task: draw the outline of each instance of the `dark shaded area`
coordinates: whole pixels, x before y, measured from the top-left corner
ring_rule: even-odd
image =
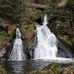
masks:
[[[8,32],[9,26],[2,27],[4,26],[0,25],[0,30],[5,31],[7,34]]]
[[[58,52],[57,56],[60,57],[69,58],[73,58],[73,55],[71,50],[69,46],[64,44],[60,41],[58,41],[57,48],[58,46],[58,50],[57,54]]]
[[[42,25],[42,20],[40,16],[37,20],[34,20],[40,25]]]
[[[2,58],[7,59],[9,59],[9,57],[13,47],[15,36],[15,32],[14,30],[13,38],[11,38],[11,39],[6,47],[6,52],[3,56]]]
[[[48,0],[34,0],[32,1],[38,4],[48,4]]]

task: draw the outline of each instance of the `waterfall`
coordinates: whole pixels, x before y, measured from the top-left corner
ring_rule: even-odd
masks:
[[[47,59],[54,58],[52,59],[56,58],[57,52],[58,51],[57,46],[57,38],[56,37],[50,30],[47,26],[48,22],[47,19],[47,15],[45,15],[43,25],[41,26],[37,25],[36,27],[37,33],[37,39],[38,43],[36,48],[35,49],[34,54],[34,58],[37,59]]]
[[[34,52],[34,61],[35,59],[43,59],[44,60],[56,61],[56,62],[71,62],[71,61],[74,61],[71,57],[70,58],[60,57],[58,56],[58,51],[60,50],[58,49],[58,43],[59,43],[59,40],[57,40],[57,38],[56,38],[55,34],[51,32],[47,25],[48,23],[47,15],[44,16],[44,22],[43,22],[43,25],[36,25],[36,31],[37,31],[37,45]],[[64,52],[63,53],[64,55],[68,54],[70,56],[70,52],[68,50],[67,53],[64,54]],[[65,51],[66,49],[65,50],[63,49]],[[61,51],[60,54],[61,54]],[[68,52],[69,52],[69,53]],[[57,56],[58,56],[58,57]]]
[[[9,57],[9,60],[24,60],[25,58],[25,56],[23,50],[23,43],[21,37],[21,33],[19,29],[20,28],[16,28],[16,37],[14,41],[13,47],[11,53]]]
[[[47,13],[44,17],[44,20],[43,25],[47,25],[48,24]]]

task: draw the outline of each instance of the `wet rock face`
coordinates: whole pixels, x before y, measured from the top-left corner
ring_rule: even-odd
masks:
[[[34,29],[32,25],[22,25],[21,32],[22,30],[22,38],[23,38],[26,45],[29,46],[33,35],[33,31]]]

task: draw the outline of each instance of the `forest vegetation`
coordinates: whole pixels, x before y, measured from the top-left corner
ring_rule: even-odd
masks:
[[[71,49],[74,53],[74,0],[0,0],[0,51],[5,49],[5,47],[11,39],[12,38],[16,28],[18,26],[20,27],[22,34],[22,38],[26,40],[27,46],[29,46],[31,42],[30,42],[33,36],[33,35],[35,28],[36,23],[40,23],[40,25],[43,20],[44,15],[47,14],[48,16],[48,22],[49,20],[48,26],[51,30],[56,35],[59,40],[71,48]],[[64,67],[60,65],[53,64],[49,66],[45,69],[40,72],[31,72],[28,74],[59,74],[57,73],[62,74],[73,74],[74,72],[74,65],[72,64],[68,66],[64,66]],[[46,8],[38,8],[40,7],[36,8],[27,6],[27,3],[31,3],[42,4],[46,6],[48,7]],[[0,74],[8,74],[3,70],[5,69],[0,68],[0,72],[1,72]],[[54,71],[58,70],[57,71],[57,72]]]
[[[55,34],[61,39],[65,41],[67,41],[65,42],[72,46],[74,42],[73,43],[74,39],[73,38],[74,34],[73,36],[74,24],[74,16],[73,18],[74,14],[73,15],[74,11],[74,1],[72,0],[43,0],[45,1],[39,0],[41,1],[37,0],[28,0],[23,2],[23,0],[0,0],[0,28],[1,26],[0,31],[3,26],[3,31],[1,31],[0,36],[3,36],[3,33],[5,36],[8,32],[8,35],[7,36],[11,35],[9,36],[13,35],[9,33],[11,32],[12,33],[11,31],[9,31],[12,25],[12,27],[15,28],[16,25],[18,24],[24,26],[22,25],[27,26],[25,25],[30,26],[28,25],[34,26],[38,19],[41,18],[40,22],[41,21],[43,21],[43,17],[45,13],[48,14],[49,21],[49,25],[48,25]],[[38,9],[28,7],[26,4],[27,3],[31,3],[29,2],[34,3],[47,5],[47,8],[45,9],[40,9],[36,8]],[[7,32],[6,30],[7,28]],[[13,30],[14,32],[14,30],[13,28]]]

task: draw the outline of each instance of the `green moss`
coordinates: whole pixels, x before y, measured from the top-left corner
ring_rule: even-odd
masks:
[[[3,67],[1,65],[0,67],[0,74],[7,74],[7,73]]]
[[[8,27],[8,33],[4,31],[6,30],[1,30],[0,28],[0,48],[2,48],[5,43],[11,39],[14,33],[14,31],[17,25],[15,24],[9,23],[9,22],[5,20],[0,18],[0,25],[4,27],[4,29],[7,25]]]
[[[16,25],[10,25],[9,31],[8,32],[7,37],[12,38],[12,37],[14,33],[15,28],[16,30]]]
[[[0,36],[2,36],[6,35],[5,31],[0,31]]]
[[[64,43],[62,44],[64,44],[72,48],[73,48],[73,43],[74,43],[73,39],[69,39],[63,36],[58,36],[58,39]]]
[[[67,64],[63,64],[53,63],[55,64],[51,64],[46,67],[42,70],[38,71],[32,71],[27,74],[69,74],[74,73],[74,64],[69,64],[65,65]]]
[[[31,25],[28,30],[30,32],[33,34],[33,33],[35,29],[34,30],[35,26],[33,25]]]

